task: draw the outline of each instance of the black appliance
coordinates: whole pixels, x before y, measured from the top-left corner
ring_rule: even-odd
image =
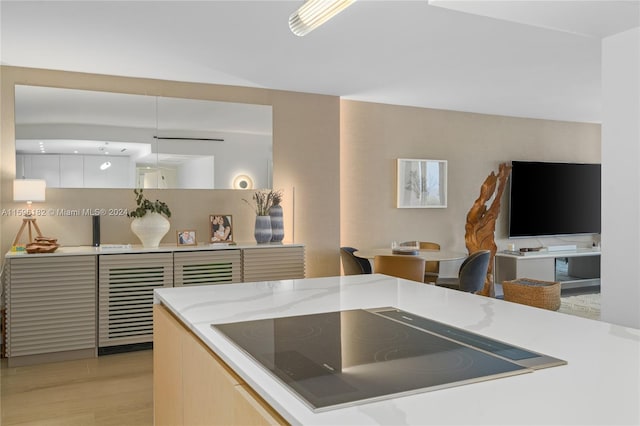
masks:
[[[566,364],[566,362],[487,338],[480,335],[390,307],[367,310],[353,310],[211,325],[280,380],[314,411],[321,411],[357,404],[530,372],[534,369]]]

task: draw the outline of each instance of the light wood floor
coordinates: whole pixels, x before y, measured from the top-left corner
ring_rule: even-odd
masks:
[[[95,358],[11,368],[7,367],[6,360],[2,360],[0,371],[1,426],[19,425],[55,426],[147,426],[152,425],[152,377],[153,359],[151,350],[108,355]]]

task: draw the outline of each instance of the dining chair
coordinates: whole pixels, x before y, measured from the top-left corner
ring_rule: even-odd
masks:
[[[425,268],[424,283],[435,283],[439,276],[439,267],[440,265],[439,261],[426,261]],[[418,243],[420,250],[435,250],[440,251],[441,248],[440,244],[434,242],[418,241],[409,241],[401,243],[401,245],[405,245],[414,246]]]
[[[378,255],[374,257],[374,272],[406,279],[414,281],[423,282],[425,269],[425,260],[419,257],[407,255]]]
[[[371,274],[372,272],[370,261],[367,259],[356,256],[353,253],[358,249],[351,247],[344,246],[340,248],[340,253],[342,261],[343,267],[345,275]]]
[[[438,286],[474,293],[481,290],[484,286],[489,264],[491,251],[487,250],[480,250],[471,254],[464,260],[459,269],[458,278],[440,278],[434,283]]]

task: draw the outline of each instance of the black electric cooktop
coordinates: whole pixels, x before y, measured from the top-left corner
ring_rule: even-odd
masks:
[[[315,412],[383,399],[531,372],[536,369],[566,364],[564,361],[520,348],[391,307],[366,310],[352,310],[212,325],[279,379]]]

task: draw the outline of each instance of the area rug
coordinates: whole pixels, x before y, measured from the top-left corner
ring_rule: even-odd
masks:
[[[587,294],[563,297],[561,299],[561,306],[557,312],[573,315],[596,320],[600,320],[600,293],[595,293],[593,294]]]

